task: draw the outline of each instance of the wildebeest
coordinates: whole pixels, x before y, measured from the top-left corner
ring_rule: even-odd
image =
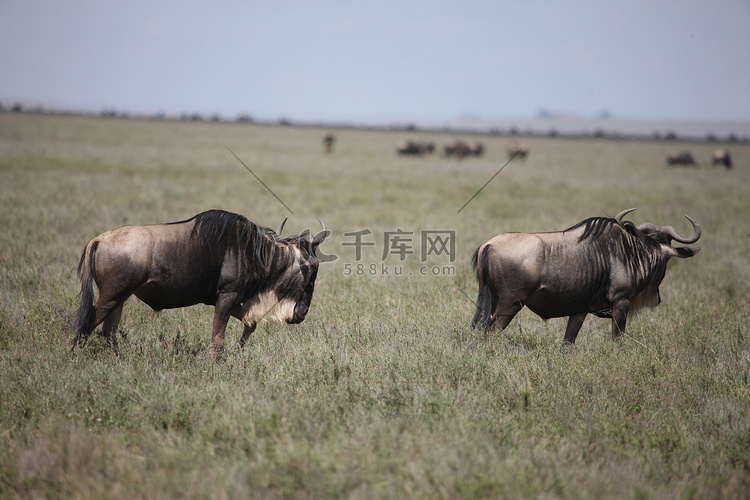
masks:
[[[462,140],[455,140],[445,145],[443,150],[446,157],[454,157],[461,159],[467,156],[481,156],[484,152],[484,145],[480,142],[476,142],[472,145]]]
[[[434,152],[435,147],[435,143],[430,141],[418,141],[408,140],[397,145],[396,150],[397,154],[402,155],[422,156],[426,154],[430,154]]]
[[[732,169],[732,162],[730,153],[725,149],[718,149],[713,152],[711,161],[713,166],[724,165],[728,169]]]
[[[674,154],[668,155],[667,160],[667,166],[673,166],[675,165],[680,166],[695,166],[697,165],[693,156],[689,151],[682,151]]]
[[[328,153],[332,152],[335,140],[335,136],[334,135],[329,133],[324,136],[323,141],[323,147],[325,152]]]
[[[531,233],[507,233],[496,236],[478,248],[472,259],[479,285],[477,308],[472,323],[473,327],[504,329],[518,312],[525,306],[544,319],[569,316],[564,341],[573,344],[588,313],[612,319],[612,334],[615,339],[625,330],[627,316],[643,307],[654,307],[660,303],[659,286],[665,275],[668,260],[672,257],[687,258],[695,255],[700,248],[671,247],[672,240],[685,244],[695,243],[701,237],[701,229],[695,221],[686,215],[693,226],[694,236],[688,237],[680,236],[671,225],[658,229],[651,223],[637,225],[621,219],[635,208],[618,213],[615,218],[597,217],[589,218],[561,232]]]
[[[509,158],[516,157],[520,159],[524,159],[528,154],[528,147],[525,145],[518,142],[513,142],[508,146],[507,150],[507,154]]]
[[[443,152],[445,157],[456,157],[460,159],[468,155],[471,148],[469,144],[464,141],[460,140],[456,140],[451,142],[444,145]]]
[[[193,305],[202,303],[215,306],[209,354],[216,360],[223,350],[225,329],[230,316],[237,318],[245,325],[239,344],[243,347],[259,320],[267,318],[281,322],[298,323],[304,320],[310,305],[319,264],[316,249],[328,234],[322,222],[323,230],[313,237],[309,232],[281,238],[284,222],[277,231],[257,225],[240,215],[220,210],[209,210],[184,221],[141,226],[124,226],[101,234],[88,243],[80,259],[78,270],[81,281],[81,301],[78,313],[73,347],[84,343],[96,326],[103,322],[103,331],[115,353],[119,353],[116,334],[124,302],[133,294],[156,311]],[[95,304],[92,282],[96,282],[99,294]]]

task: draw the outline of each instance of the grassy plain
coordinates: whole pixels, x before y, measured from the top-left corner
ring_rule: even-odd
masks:
[[[239,124],[164,122],[1,113],[0,126],[0,498],[747,498],[750,493],[750,222],[750,144],[729,144],[736,166],[731,172],[707,164],[716,144],[525,137],[531,156],[511,162],[464,210],[458,210],[506,162],[507,137],[470,137],[484,142],[488,153],[479,159],[405,158],[394,156],[395,144],[406,137],[448,142],[454,134],[336,129],[335,153],[322,153],[324,129]],[[211,207],[231,210],[272,228],[288,215],[287,232],[317,227],[317,215],[334,231],[321,248],[338,259],[321,267],[310,313],[302,324],[260,326],[243,352],[236,348],[241,325],[229,323],[226,363],[214,366],[205,356],[213,310],[206,306],[154,313],[134,298],[124,308],[120,359],[95,334],[82,350],[68,350],[80,290],[75,271],[83,246],[99,233],[117,226],[182,220]],[[705,230],[697,257],[672,263],[662,288],[663,305],[630,320],[628,336],[613,343],[608,321],[589,317],[573,348],[562,348],[564,320],[545,322],[524,310],[504,332],[485,334],[469,329],[476,289],[468,260],[476,247],[499,232],[560,230],[590,216],[612,214],[629,207],[639,207],[629,218],[691,231],[683,213],[693,216]],[[435,254],[420,262],[422,230],[456,230],[456,260]],[[414,255],[383,257],[385,231],[411,232]],[[703,165],[696,169],[665,168],[666,154],[689,148]],[[294,213],[290,214],[226,149],[235,152]],[[349,232],[370,230],[358,262]]]

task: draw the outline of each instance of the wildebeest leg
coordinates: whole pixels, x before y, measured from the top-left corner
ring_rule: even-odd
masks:
[[[117,337],[117,330],[121,317],[123,306],[122,302],[103,320],[103,331],[109,344],[117,356],[120,356]]]
[[[95,311],[95,318],[90,330],[89,335],[98,325],[103,323],[102,328],[104,333],[107,338],[108,343],[113,349],[115,353],[119,355],[117,341],[113,332],[115,333],[120,320],[123,305],[129,296],[127,296],[123,299],[108,299],[105,295],[100,295],[96,302],[94,307]]]
[[[254,331],[256,327],[257,323],[255,320],[246,320],[243,315],[243,311],[241,306],[236,306],[231,310],[230,314],[234,317],[238,319],[243,323],[244,327],[243,333],[239,341],[239,346],[242,350],[250,336]]]
[[[226,294],[220,294],[215,306],[215,310],[212,329],[212,338],[209,347],[209,353],[214,361],[219,361],[223,352],[224,338],[228,320],[233,310],[236,305],[238,294],[234,293],[228,293]]]
[[[613,339],[617,339],[625,331],[627,315],[630,305],[630,301],[624,300],[614,304],[612,311],[612,331]]]
[[[505,303],[501,300],[498,300],[495,310],[491,320],[490,329],[505,329],[515,316],[524,306],[520,300],[515,300],[509,304]]]
[[[564,339],[564,343],[569,344],[573,344],[575,341],[585,319],[588,313],[583,313],[579,314],[570,316],[567,325]]]
[[[82,298],[77,320],[76,335],[73,341],[72,349],[78,346],[85,344],[89,336],[96,328],[100,324],[109,318],[111,314],[119,308],[120,312],[123,304],[129,296],[127,294],[123,299],[108,298],[105,294],[101,294],[94,304],[92,297],[90,302],[84,298]],[[90,283],[88,293],[90,297],[93,294]],[[119,323],[119,312],[115,323],[115,328],[118,321]]]
[[[257,324],[254,320],[251,324],[245,324],[244,328],[243,333],[239,341],[239,345],[241,349],[244,347],[248,339],[255,329]]]

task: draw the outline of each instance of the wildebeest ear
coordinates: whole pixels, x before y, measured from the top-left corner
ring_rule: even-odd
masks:
[[[325,229],[327,230],[321,231],[313,238],[312,243],[311,242],[313,248],[317,248],[322,242],[324,239],[331,235],[331,230]]]
[[[687,258],[692,257],[700,251],[700,247],[672,247],[668,245],[663,245],[668,249],[669,255],[679,258]]]
[[[646,222],[637,226],[636,228],[643,233],[647,235],[651,235],[656,234],[657,230],[656,226],[652,223],[648,222]]]
[[[692,257],[697,254],[700,250],[700,247],[678,247],[680,248],[676,248],[678,255],[678,257],[685,258]]]

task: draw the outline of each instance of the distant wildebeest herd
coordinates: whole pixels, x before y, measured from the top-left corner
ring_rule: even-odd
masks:
[[[485,151],[484,144],[478,141],[471,143],[458,138],[443,145],[443,156],[461,159],[472,156],[478,157],[483,155]],[[396,155],[403,156],[424,156],[434,154],[438,147],[434,141],[420,140],[406,140],[396,145]],[[690,151],[683,150],[668,155],[666,159],[667,166],[689,166],[696,167],[698,164]],[[732,169],[732,157],[727,149],[718,149],[713,152],[710,162],[712,166],[723,166],[727,169]],[[524,144],[515,141],[508,145],[506,152],[509,158],[525,159],[529,153],[529,148]],[[331,133],[324,135],[323,148],[325,152],[330,153],[333,149],[335,138]]]
[[[442,154],[446,157],[454,157],[460,159],[470,156],[482,156],[484,152],[484,145],[480,142],[476,141],[472,144],[462,140],[454,140],[444,145]],[[396,150],[396,154],[404,156],[422,156],[434,153],[436,149],[436,144],[432,141],[422,141],[408,140],[397,145]]]
[[[444,144],[443,149],[443,156],[461,159],[472,156],[477,157],[482,156],[485,151],[484,144],[478,141],[472,143],[459,139]],[[430,155],[436,152],[437,146],[434,141],[418,140],[407,140],[397,144],[395,151],[398,156],[423,156]],[[528,153],[528,147],[522,144],[515,142],[508,146],[507,152],[509,157],[517,157],[522,159],[526,157]],[[323,141],[323,150],[327,153],[332,152],[335,141],[335,136],[329,133],[324,136]]]
[[[485,151],[484,145],[478,141],[471,144],[462,140],[455,140],[443,145],[443,156],[461,159],[471,156],[482,156]],[[403,156],[423,156],[433,154],[437,149],[434,141],[426,141],[408,140],[396,145],[396,154]],[[697,166],[698,164],[690,151],[680,151],[667,156],[666,162],[667,166]],[[711,166],[723,166],[727,169],[732,169],[732,161],[730,153],[725,149],[717,149],[712,153]],[[514,142],[507,147],[507,154],[509,158],[525,159],[529,153],[528,147],[522,143]]]
[[[238,346],[243,347],[261,319],[300,324],[309,312],[320,261],[315,251],[330,233],[324,226],[315,236],[307,232],[281,237],[285,220],[276,231],[249,221],[245,216],[219,210],[211,210],[179,222],[141,226],[125,226],[100,234],[86,245],[77,268],[81,282],[81,298],[73,346],[83,345],[99,323],[112,349],[118,354],[117,330],[124,302],[133,294],[156,311],[202,304],[215,306],[209,354],[216,361],[223,353],[225,331],[230,315],[245,324]],[[524,305],[543,318],[569,317],[564,342],[573,344],[587,314],[612,319],[612,334],[615,339],[624,332],[628,315],[644,307],[654,307],[660,303],[659,289],[671,257],[686,258],[694,256],[700,248],[672,247],[672,241],[690,245],[701,237],[700,225],[686,215],[694,230],[692,237],[681,236],[670,225],[657,229],[653,223],[636,224],[622,220],[632,209],[619,212],[614,218],[593,216],[561,232],[500,234],[479,246],[472,258],[480,291],[471,327],[486,329],[504,329]],[[94,301],[93,282],[98,286],[98,298]]]

